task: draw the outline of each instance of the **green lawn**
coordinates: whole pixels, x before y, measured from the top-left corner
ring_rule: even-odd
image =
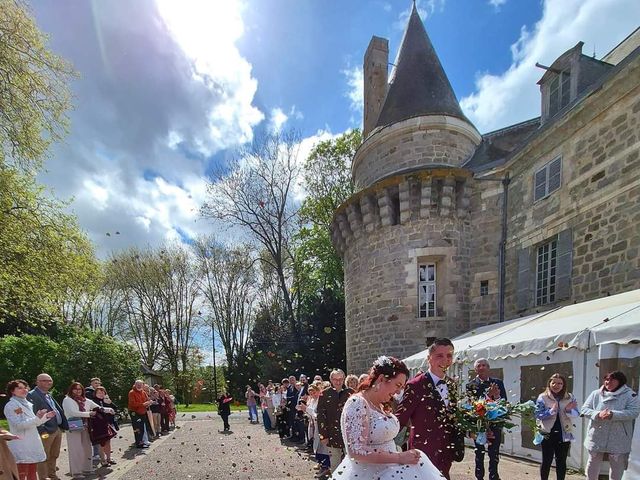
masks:
[[[208,412],[217,412],[217,405],[213,404],[192,404],[187,407],[184,405],[178,405],[176,406],[178,413]],[[231,405],[231,411],[238,411],[247,410],[246,405]]]
[[[2,428],[6,430],[9,428],[7,420],[3,419],[0,419],[0,428]]]

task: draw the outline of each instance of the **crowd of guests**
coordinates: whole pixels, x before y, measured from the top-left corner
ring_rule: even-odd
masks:
[[[335,370],[331,372],[329,381],[324,381],[320,375],[316,375],[311,382],[306,375],[302,374],[297,378],[292,375],[278,383],[270,381],[265,384],[260,383],[255,391],[251,386],[246,385],[245,398],[250,422],[258,424],[261,416],[264,429],[269,432],[277,432],[281,439],[294,443],[307,445],[315,454],[319,475],[328,474],[331,470],[331,459],[335,462],[338,457],[335,452],[343,450],[344,446],[340,433],[339,420],[341,407],[357,386],[358,377],[352,375],[347,378],[352,388],[345,385],[345,373],[341,370]],[[218,399],[218,410],[224,409],[223,418],[225,431],[229,431],[227,408],[224,403],[230,398],[226,393]]]
[[[135,439],[135,447],[141,449],[150,447],[150,442],[168,433],[175,425],[176,410],[175,403],[175,398],[170,390],[164,389],[157,384],[152,387],[140,380],[136,380],[128,395],[128,409]]]
[[[53,379],[49,374],[43,373],[37,376],[35,387],[31,388],[25,380],[20,379],[12,380],[7,384],[6,393],[9,399],[3,411],[9,425],[9,431],[0,430],[0,456],[2,461],[0,478],[31,480],[59,479],[57,461],[61,450],[63,436],[66,436],[70,475],[78,480],[92,474],[97,466],[108,467],[116,463],[112,457],[111,439],[115,437],[119,429],[118,418],[123,411],[110,398],[106,389],[99,378],[92,378],[86,389],[80,382],[72,382],[66,390],[66,394],[60,403],[52,396]],[[129,394],[127,408],[131,417],[137,448],[146,448],[152,440],[169,431],[171,425],[175,426],[175,400],[172,394],[158,385],[151,387],[137,379]]]
[[[312,448],[316,459],[319,478],[334,473],[332,478],[349,479],[365,478],[394,479],[410,478],[433,479],[449,479],[452,463],[463,460],[465,437],[470,437],[474,445],[476,480],[500,480],[498,468],[503,431],[498,427],[486,432],[487,442],[481,441],[473,433],[460,431],[455,421],[460,392],[468,398],[491,401],[508,400],[503,381],[490,376],[489,360],[481,358],[474,362],[475,377],[462,387],[446,373],[453,362],[454,347],[449,339],[437,339],[428,349],[427,370],[411,378],[404,363],[392,357],[380,356],[366,374],[345,376],[343,370],[333,370],[326,382],[318,375],[310,382],[305,375],[287,377],[279,383],[259,384],[257,389],[247,386],[245,394],[250,423],[259,423],[259,406],[264,428],[268,431],[277,431],[280,437]],[[535,403],[537,430],[535,443],[541,445],[540,479],[548,480],[554,460],[556,480],[564,480],[576,416],[590,419],[585,444],[588,453],[586,475],[588,480],[598,480],[604,454],[608,456],[611,480],[620,480],[627,466],[633,435],[633,421],[640,413],[640,401],[621,370],[606,374],[602,386],[590,394],[581,405],[568,389],[567,379],[559,372],[551,375]],[[485,468],[485,456],[489,456],[488,469]],[[225,430],[229,429],[226,415]]]

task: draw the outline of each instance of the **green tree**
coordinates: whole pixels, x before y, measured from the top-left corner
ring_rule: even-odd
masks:
[[[302,352],[301,356],[293,355],[295,367],[308,374],[318,373],[323,374],[335,367],[345,368],[346,362],[345,337],[344,280],[342,260],[332,244],[330,228],[335,210],[355,192],[351,174],[351,162],[362,140],[360,130],[352,130],[334,139],[322,142],[315,146],[305,163],[305,188],[308,194],[299,212],[303,225],[296,235],[296,285],[299,289],[300,320],[302,331],[298,351]]]
[[[67,84],[75,75],[74,70],[68,62],[56,55],[47,48],[47,37],[39,29],[25,2],[21,0],[0,0],[0,113],[0,166],[11,165],[28,169],[40,167],[51,143],[57,141],[66,134],[69,122],[66,111],[71,107],[70,95]]]
[[[38,28],[25,2],[21,0],[0,0],[0,334],[42,331],[63,317],[65,304],[73,291],[78,295],[93,284],[98,269],[91,244],[79,229],[74,216],[64,213],[67,204],[58,201],[36,183],[35,174],[42,165],[52,143],[58,141],[66,134],[69,123],[67,112],[71,106],[68,82],[76,75],[71,65],[48,49],[46,36]]]
[[[130,345],[98,332],[94,332],[71,326],[58,326],[49,336],[39,335],[7,336],[0,338],[0,384],[4,385],[13,378],[22,378],[33,384],[38,373],[47,372],[54,378],[56,399],[62,397],[72,381],[78,381],[85,385],[89,384],[89,379],[95,376],[100,377],[113,399],[121,406],[125,406],[128,392],[133,382],[140,374],[140,359],[134,348]]]
[[[0,335],[21,332],[39,332],[61,318],[64,303],[69,293],[91,287],[98,274],[98,264],[95,258],[92,245],[80,229],[74,216],[64,212],[65,205],[46,194],[42,187],[37,187],[31,175],[9,168],[0,167]]]
[[[351,174],[351,161],[362,140],[360,130],[354,129],[334,139],[321,142],[314,147],[305,163],[305,188],[308,194],[302,205],[299,214],[303,225],[296,235],[297,250],[295,257],[298,261],[296,269],[300,278],[299,284],[306,290],[300,294],[318,294],[324,290],[329,289],[343,296],[344,284],[342,262],[331,241],[330,227],[334,211],[355,192]]]

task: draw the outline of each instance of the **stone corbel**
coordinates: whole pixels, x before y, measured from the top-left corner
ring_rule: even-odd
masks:
[[[362,234],[362,218],[359,206],[359,204],[355,202],[351,202],[347,207],[347,220],[348,218],[350,228],[355,238],[359,238]]]
[[[442,197],[440,203],[440,214],[443,216],[448,216],[452,211],[455,207],[455,187],[456,181],[454,176],[448,176],[444,178],[442,190]]]
[[[432,197],[432,178],[427,178],[422,181],[421,188],[420,213],[420,218],[429,218],[431,213]]]

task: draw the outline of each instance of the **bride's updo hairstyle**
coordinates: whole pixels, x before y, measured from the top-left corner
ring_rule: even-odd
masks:
[[[373,387],[380,376],[384,376],[387,381],[391,380],[400,374],[405,374],[408,380],[410,376],[409,370],[402,361],[394,357],[384,356],[380,356],[374,362],[365,379],[361,381],[358,387],[359,392],[365,391]]]

